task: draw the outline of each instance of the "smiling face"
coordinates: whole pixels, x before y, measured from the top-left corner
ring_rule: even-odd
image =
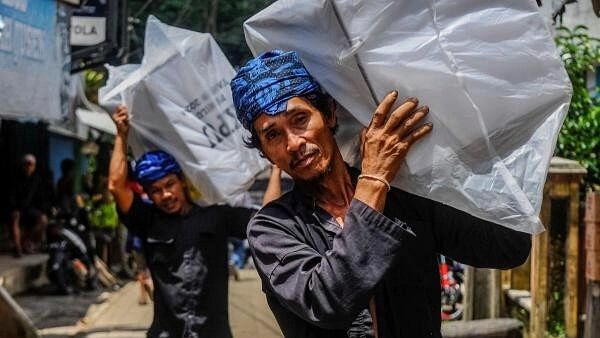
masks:
[[[185,192],[185,184],[180,177],[175,174],[170,174],[160,179],[155,181],[144,188],[149,197],[159,209],[168,214],[175,214],[182,213],[187,202],[187,198]]]
[[[262,151],[269,160],[290,175],[295,181],[314,181],[324,176],[330,169],[337,148],[332,130],[335,126],[336,120],[333,113],[326,119],[323,114],[306,99],[301,97],[294,97],[287,102],[287,111],[273,116],[262,114],[254,121],[253,126],[260,143]]]

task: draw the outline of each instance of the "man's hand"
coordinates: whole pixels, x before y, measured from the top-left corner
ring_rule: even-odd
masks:
[[[431,123],[419,125],[430,109],[426,106],[418,107],[418,100],[410,97],[390,114],[389,113],[398,95],[397,91],[393,91],[387,95],[375,111],[370,124],[365,131],[362,146],[362,175],[378,177],[389,183],[393,180],[412,145],[431,131],[433,127]]]
[[[129,130],[129,116],[127,106],[119,105],[113,113],[111,117],[116,126],[117,130],[117,134],[125,138],[126,140]]]

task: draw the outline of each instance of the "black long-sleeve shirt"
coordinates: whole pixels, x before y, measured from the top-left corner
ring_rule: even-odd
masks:
[[[477,267],[494,268],[508,268],[520,265],[527,259],[531,245],[530,236],[477,218],[443,204],[419,197],[394,188],[388,194],[383,214],[356,200],[352,200],[342,229],[331,216],[317,206],[313,198],[296,189],[267,205],[253,218],[248,228],[248,238],[269,305],[286,337],[310,338],[317,337],[372,337],[371,320],[367,309],[370,298],[375,297],[379,338],[441,337],[440,300],[440,280],[437,260],[439,252],[458,261]],[[358,175],[351,170],[353,180]]]
[[[194,205],[186,215],[167,215],[154,206],[145,203],[137,195],[124,220],[129,230],[143,239],[145,255],[155,287],[154,294],[154,318],[147,337],[186,337],[214,337],[231,338],[228,314],[228,252],[227,243],[228,237],[245,238],[246,225],[255,211],[251,209],[223,206],[201,207]]]

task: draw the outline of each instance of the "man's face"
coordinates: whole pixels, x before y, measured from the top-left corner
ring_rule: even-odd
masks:
[[[31,176],[34,172],[36,168],[36,160],[26,159],[23,162],[23,169],[24,173],[28,176]]]
[[[148,186],[144,188],[149,197],[159,209],[168,214],[177,214],[182,212],[184,205],[188,202],[185,193],[185,183],[175,174],[170,174],[152,183]]]
[[[333,113],[327,121],[323,114],[306,99],[299,97],[294,97],[287,102],[287,111],[273,116],[262,114],[254,121],[253,126],[260,141],[263,152],[268,159],[290,175],[293,179],[301,181],[313,181],[325,175],[330,168],[332,159],[337,148],[331,129],[335,126],[335,117]]]

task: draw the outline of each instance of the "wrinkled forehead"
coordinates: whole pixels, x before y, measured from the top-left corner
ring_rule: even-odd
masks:
[[[272,126],[284,122],[288,118],[298,112],[308,112],[319,111],[305,96],[295,96],[287,100],[284,110],[275,113],[263,112],[256,117],[253,123],[254,130],[259,134],[267,130]]]

